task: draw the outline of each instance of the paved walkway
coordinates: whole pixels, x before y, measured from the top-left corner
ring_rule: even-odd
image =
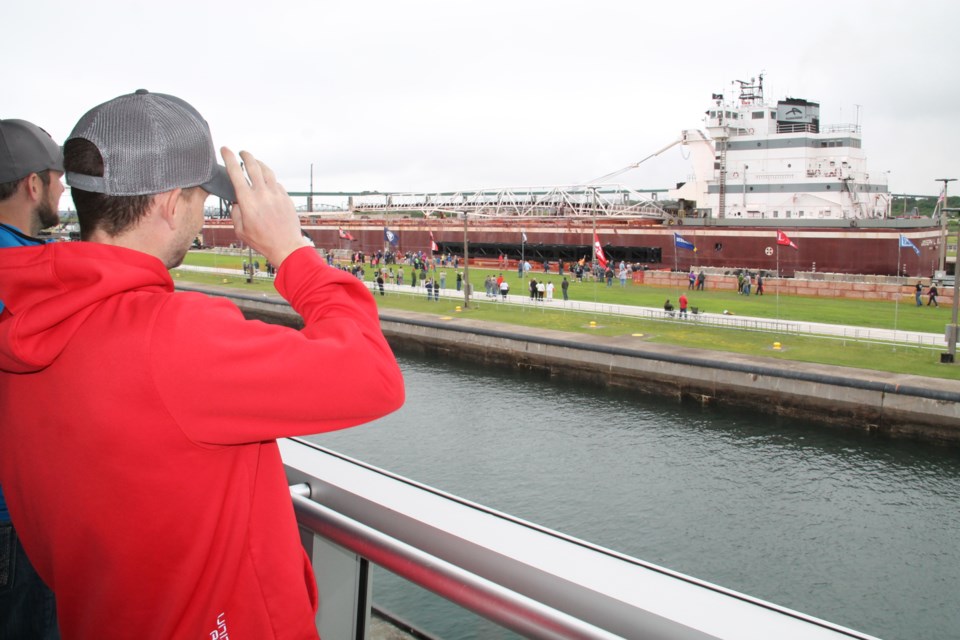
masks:
[[[662,321],[687,322],[776,333],[804,334],[842,338],[853,340],[902,343],[930,348],[946,348],[945,334],[859,327],[810,322],[708,313],[691,314],[685,319],[675,315],[670,315],[661,308],[644,307],[575,300],[564,301],[558,297],[551,301],[536,302],[530,299],[529,295],[508,294],[505,302],[500,295],[493,299],[481,291],[477,292],[476,287],[470,303],[479,304],[506,304],[565,310],[574,312],[595,313],[641,317]],[[426,289],[421,285],[417,287],[385,283],[384,292],[426,296]],[[204,267],[185,265],[178,268],[186,270],[219,273],[236,277],[244,277],[242,270]],[[439,298],[464,300],[464,293],[453,288],[439,290]],[[264,273],[259,273],[254,276],[258,279],[271,279]],[[375,289],[375,283],[365,282],[369,289]],[[558,288],[555,295],[562,295]]]

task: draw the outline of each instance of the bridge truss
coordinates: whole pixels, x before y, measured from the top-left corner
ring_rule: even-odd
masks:
[[[507,188],[457,192],[368,194],[357,195],[350,198],[349,209],[357,213],[416,211],[428,216],[433,215],[467,214],[491,217],[611,217],[656,219],[660,220],[672,217],[656,201],[622,185],[570,186]]]

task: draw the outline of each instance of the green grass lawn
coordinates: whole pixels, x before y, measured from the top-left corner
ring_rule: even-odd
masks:
[[[442,316],[461,317],[574,332],[607,335],[640,335],[638,340],[741,353],[784,359],[954,379],[960,379],[960,365],[939,364],[940,350],[874,344],[841,339],[784,335],[696,325],[692,323],[663,321],[551,309],[546,304],[533,307],[492,303],[484,298],[483,279],[497,270],[470,268],[470,279],[474,284],[475,294],[469,309],[462,309],[462,302],[449,299],[429,303],[423,294],[388,293],[376,298],[380,307],[402,309]],[[772,288],[763,296],[739,296],[735,292],[709,291],[703,292],[687,292],[690,304],[708,312],[721,312],[725,309],[739,315],[892,329],[896,312],[898,329],[942,333],[952,314],[950,308],[914,307],[912,292],[906,288],[899,305],[889,302],[789,296],[779,296],[779,304]],[[571,300],[640,306],[661,307],[666,297],[675,301],[681,290],[629,284],[623,289],[615,279],[612,287],[593,282],[575,283],[571,280],[569,291]],[[260,279],[248,285],[244,277],[174,271],[175,279],[268,293],[274,292],[272,282]],[[245,256],[230,256],[191,251],[185,263],[239,269]],[[527,282],[512,271],[503,273],[514,294],[524,294]],[[447,268],[446,289],[455,289],[455,271]],[[555,298],[561,298],[558,274],[544,276],[556,284]],[[410,266],[404,266],[406,282],[410,281]],[[781,342],[781,350],[773,349],[773,342]],[[531,275],[538,280],[545,275],[535,273]],[[370,281],[372,269],[368,268],[366,277]],[[598,324],[594,329],[589,324],[591,319]]]

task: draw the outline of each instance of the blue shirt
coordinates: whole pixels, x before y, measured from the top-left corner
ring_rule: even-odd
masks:
[[[15,227],[11,225],[0,223],[0,248],[4,248],[36,245],[45,243],[42,240],[28,236]],[[10,521],[10,517],[2,492],[2,488],[0,488],[0,525]],[[0,301],[0,312],[2,312],[4,307],[2,301]]]

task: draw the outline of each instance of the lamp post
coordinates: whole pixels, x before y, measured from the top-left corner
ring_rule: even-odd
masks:
[[[310,165],[310,192],[307,203],[308,207],[308,212],[312,213],[314,211],[313,200],[313,162]]]
[[[952,363],[956,363],[956,349],[958,333],[958,310],[960,310],[960,283],[960,273],[958,273],[958,264],[955,259],[954,268],[952,309],[951,324],[947,326],[946,334],[948,350],[947,358],[945,362]],[[960,208],[948,208],[944,206],[941,209],[941,215],[945,216],[946,212],[960,212]],[[957,236],[958,250],[960,254],[960,226],[958,226]]]
[[[468,310],[470,302],[469,265],[468,230],[468,214],[466,209],[462,212],[463,218],[464,246],[464,272],[463,279],[464,303],[463,308]]]
[[[941,244],[939,254],[939,265],[938,270],[942,272],[945,271],[946,252],[947,230],[946,217],[944,214],[944,208],[948,206],[947,190],[949,182],[957,180],[953,178],[939,178],[934,180],[943,182],[943,205],[941,208]]]

